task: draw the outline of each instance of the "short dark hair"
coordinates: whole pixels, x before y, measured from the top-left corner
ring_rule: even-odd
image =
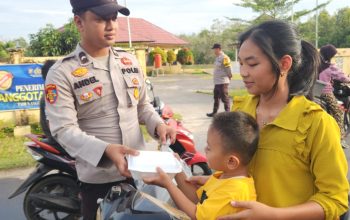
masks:
[[[46,60],[41,69],[42,76],[45,81],[46,79],[46,77],[50,68],[54,65],[56,61],[54,60]]]
[[[322,46],[320,49],[321,66],[319,72],[320,73],[324,70],[330,67],[331,63],[331,59],[337,54],[337,50],[335,46],[331,44],[329,44]]]
[[[289,96],[305,95],[308,99],[313,99],[312,94],[312,89],[317,77],[320,64],[320,60],[318,52],[314,46],[307,42],[301,39],[294,25],[291,24],[284,21],[274,20],[265,22],[251,28],[239,36],[239,48],[243,43],[243,42],[249,39],[255,43],[269,59],[274,73],[276,77],[276,80],[273,88],[276,92],[280,74],[279,60],[284,56],[289,54],[292,58],[292,65],[288,74]]]
[[[80,10],[74,13],[75,16],[78,16],[83,18],[85,14],[87,11],[85,8],[84,10]]]
[[[257,150],[259,138],[259,129],[258,125],[256,121],[253,117],[246,113],[239,111],[233,112],[225,112],[216,114],[212,122],[211,127],[217,131],[221,137],[224,153],[229,152],[233,152],[238,154],[243,165],[248,165]]]

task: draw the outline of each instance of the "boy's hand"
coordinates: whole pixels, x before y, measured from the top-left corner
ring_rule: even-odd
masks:
[[[178,153],[173,153],[174,157],[178,160],[181,161],[181,159]]]
[[[185,180],[190,183],[196,187],[198,188],[204,185],[210,177],[211,176],[193,176],[187,179]]]
[[[143,181],[147,184],[151,184],[160,186],[166,188],[170,185],[172,184],[172,180],[170,178],[161,168],[157,167],[157,175],[151,177],[147,177],[143,178]]]

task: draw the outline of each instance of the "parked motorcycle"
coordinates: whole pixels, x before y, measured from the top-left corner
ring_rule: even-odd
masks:
[[[175,220],[179,219],[184,220],[188,220],[190,219],[187,215],[180,211],[174,208],[163,200],[168,198],[163,198],[162,196],[152,195],[154,190],[157,190],[156,186],[149,186],[145,188],[137,189],[130,185],[126,184],[119,184],[111,188],[109,192],[104,199],[100,199],[99,204],[99,208],[97,212],[97,216],[96,220]]]
[[[340,106],[344,114],[344,129],[347,135],[350,131],[350,98],[349,100],[350,94],[350,85],[346,83],[344,83],[338,80],[332,80],[334,90],[333,91],[334,96],[336,97],[340,104]]]
[[[38,163],[35,169],[19,187],[14,193],[10,195],[9,199],[13,198],[24,192],[28,189],[24,197],[23,208],[26,219],[32,220],[53,219],[57,220],[61,219],[65,219],[69,220],[73,219],[77,219],[81,216],[80,209],[79,186],[78,188],[77,175],[75,165],[75,159],[68,155],[62,147],[58,145],[55,146],[47,143],[45,137],[41,135],[35,135],[31,134],[25,136],[32,140],[26,143],[29,152]]]
[[[206,157],[196,150],[193,134],[187,129],[183,126],[182,122],[175,119],[174,117],[174,113],[170,106],[166,105],[161,101],[159,97],[155,96],[153,86],[150,80],[146,79],[146,83],[153,96],[153,101],[151,102],[156,110],[162,118],[166,124],[171,126],[176,129],[177,134],[175,143],[169,146],[174,152],[179,154],[180,158],[185,161],[187,165],[191,168],[192,175],[211,175],[212,173],[211,169],[208,166]]]

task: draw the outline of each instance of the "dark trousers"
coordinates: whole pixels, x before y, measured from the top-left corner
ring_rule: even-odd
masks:
[[[213,113],[217,113],[217,112],[219,108],[220,102],[220,98],[223,103],[224,103],[224,107],[225,111],[230,111],[230,102],[228,92],[228,88],[229,84],[217,84],[219,85],[215,85],[214,92],[214,102]]]
[[[127,180],[109,183],[101,184],[93,184],[80,182],[80,186],[82,201],[82,210],[83,220],[95,220],[96,218],[96,214],[98,207],[97,200],[100,198],[104,198],[112,187],[121,183],[128,183],[132,185],[134,185],[134,184],[133,180],[129,179],[127,179]]]

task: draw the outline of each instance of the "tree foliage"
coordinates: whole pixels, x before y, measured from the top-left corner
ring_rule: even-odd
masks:
[[[239,35],[251,25],[255,25],[255,22],[261,23],[266,17],[259,20],[255,19],[249,23],[242,21],[233,20],[226,21],[214,20],[212,25],[209,29],[205,29],[196,34],[184,35],[180,35],[180,37],[186,40],[190,43],[190,48],[193,52],[196,64],[208,64],[213,63],[215,58],[211,48],[214,43],[220,43],[225,53],[233,60],[235,60],[235,54],[234,45]],[[337,47],[350,48],[350,7],[346,7],[339,10],[333,15],[330,14],[324,9],[320,12],[318,18],[319,24],[318,41],[318,45],[322,46],[326,44],[331,43]],[[304,21],[298,20],[294,22],[302,38],[303,39],[308,41],[313,44],[315,44],[315,25],[316,19],[314,14]]]
[[[30,34],[30,41],[29,54],[33,56],[56,56],[65,55],[69,53],[74,50],[76,46],[79,41],[79,34],[72,20],[67,24],[63,28],[59,29],[54,28],[52,24],[48,24],[43,28],[42,28],[35,34]]]
[[[292,20],[292,17],[296,20],[303,16],[304,16],[324,7],[332,1],[330,0],[326,2],[318,5],[313,8],[296,11],[292,10],[294,6],[302,0],[272,0],[274,1],[268,0],[241,0],[241,3],[235,3],[234,5],[241,7],[253,9],[251,10],[259,15],[251,21],[244,21],[253,24],[260,23],[260,22],[273,19]],[[242,19],[236,18],[232,18],[232,20],[238,20],[243,21]],[[291,11],[294,11],[292,16]]]
[[[22,37],[17,39],[8,41],[0,41],[0,61],[3,62],[7,62],[10,56],[9,52],[7,51],[10,49],[19,48],[23,48],[23,49],[27,48],[28,44],[24,38]]]
[[[226,21],[214,20],[213,24],[211,25],[210,29],[205,29],[197,34],[185,35],[180,35],[180,37],[190,42],[190,48],[193,52],[194,58],[194,62],[197,64],[206,64],[213,63],[215,59],[215,55],[211,49],[214,43],[220,43],[223,49],[228,56],[233,60],[235,59],[235,53],[233,49],[235,43],[238,36],[247,26],[246,24],[240,22],[234,21]]]
[[[319,21],[318,45],[322,46],[329,43],[333,44],[337,47],[346,48],[350,47],[350,7],[340,9],[337,13],[333,14],[335,15],[331,15],[325,10],[321,11],[319,15],[318,21]],[[315,28],[315,24],[316,20],[315,15],[303,23],[298,24],[299,31],[304,39],[312,43],[316,42]]]

